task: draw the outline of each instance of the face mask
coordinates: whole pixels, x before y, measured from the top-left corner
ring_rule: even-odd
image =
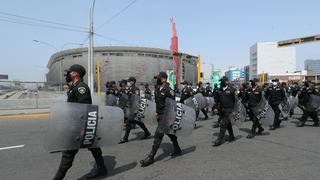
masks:
[[[69,83],[73,80],[69,72],[66,76],[66,82]]]
[[[224,87],[228,86],[227,85],[227,82],[225,81],[221,81],[221,85]]]
[[[275,86],[277,85],[277,82],[275,82],[271,83]]]

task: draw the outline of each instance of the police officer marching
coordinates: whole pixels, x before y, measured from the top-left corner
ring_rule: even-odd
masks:
[[[154,137],[154,140],[151,151],[144,160],[141,160],[140,163],[142,167],[148,166],[154,163],[154,158],[161,144],[163,137],[165,133],[166,125],[165,119],[163,119],[164,114],[166,110],[165,101],[166,98],[170,98],[174,100],[175,99],[175,95],[174,91],[170,88],[168,83],[167,82],[167,74],[164,72],[160,72],[157,79],[157,86],[155,92],[156,109],[156,113],[158,124]],[[174,150],[175,151],[169,155],[174,156],[178,156],[182,154],[182,152],[179,145],[177,140],[177,136],[173,134],[165,134],[169,137],[173,144]]]
[[[266,98],[268,101],[273,110],[275,115],[273,124],[270,128],[270,130],[274,130],[278,128],[280,128],[281,120],[279,119],[281,111],[280,111],[279,107],[280,103],[284,101],[286,98],[286,94],[284,89],[279,84],[279,79],[275,79],[273,80],[272,81],[272,85],[266,90],[265,94]]]
[[[207,94],[207,93],[206,89],[203,87],[203,83],[201,81],[197,84],[198,86],[196,93],[200,93],[205,97],[209,96]],[[206,120],[210,117],[208,117],[206,109],[201,109],[202,112],[205,116],[204,120]],[[198,109],[196,112],[196,117],[198,121],[198,117],[200,112]]]
[[[247,90],[245,99],[246,99],[248,103],[249,113],[250,119],[252,120],[253,124],[250,132],[247,137],[248,138],[252,138],[256,135],[261,135],[264,130],[260,124],[260,123],[258,119],[254,114],[252,110],[252,108],[256,107],[260,102],[263,95],[263,91],[262,90],[258,85],[259,80],[255,78],[256,79],[250,80],[250,83],[251,87]],[[256,132],[256,130],[258,127],[258,132]]]
[[[225,133],[228,129],[229,137],[228,141],[231,142],[235,140],[235,138],[232,127],[231,120],[229,115],[232,113],[233,107],[234,107],[236,98],[235,89],[229,85],[229,81],[227,77],[225,77],[225,76],[220,79],[222,88],[221,86],[217,94],[216,105],[215,111],[217,111],[217,109],[219,109],[221,118],[220,127],[220,131],[217,140],[215,141],[214,142],[213,146],[218,146],[222,144]]]
[[[85,68],[82,65],[74,64],[67,70],[66,81],[69,87],[68,93],[68,97],[67,102],[76,103],[91,104],[92,102],[90,91],[89,87],[83,82],[83,78],[86,72]],[[53,180],[62,180],[65,176],[67,172],[71,167],[74,159],[79,149],[75,149],[73,150],[67,150],[62,152],[62,156],[60,164],[57,172]],[[102,152],[100,148],[87,148],[91,152],[96,162],[97,166],[93,168],[91,172],[86,175],[86,178],[89,179],[107,175],[107,169],[106,169],[102,155]]]
[[[128,142],[128,140],[133,123],[135,123],[139,126],[141,127],[144,132],[144,135],[142,139],[146,139],[151,135],[149,131],[146,127],[144,123],[140,121],[137,121],[133,119],[135,117],[130,117],[126,122],[125,130],[125,134],[123,138],[120,140],[119,144],[122,144]],[[140,89],[135,86],[136,80],[134,77],[130,77],[127,82],[127,86],[126,93],[128,95],[129,99],[134,95],[140,96]]]

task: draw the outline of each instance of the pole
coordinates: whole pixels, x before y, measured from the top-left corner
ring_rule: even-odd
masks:
[[[93,96],[94,92],[94,86],[93,63],[93,57],[94,52],[93,47],[93,33],[94,35],[93,28],[93,13],[95,2],[95,0],[93,0],[93,2],[92,6],[89,11],[89,36],[88,53],[88,85],[91,90],[91,93]]]
[[[200,64],[200,55],[198,55],[197,65],[198,67],[198,78],[197,82],[199,82],[201,80],[200,73],[201,69]]]
[[[62,88],[62,73],[63,75],[62,66],[62,60],[60,60],[60,91],[64,90]]]
[[[97,80],[98,92],[98,96],[102,95],[101,94],[101,86],[100,82],[101,84],[100,75],[100,63],[101,62],[97,61],[97,66],[96,64],[97,68]]]

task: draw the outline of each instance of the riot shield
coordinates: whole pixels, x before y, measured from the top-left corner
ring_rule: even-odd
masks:
[[[273,110],[263,95],[258,105],[252,108],[251,109],[253,113],[259,121],[263,126],[268,127],[273,124],[274,118],[274,112]]]
[[[129,109],[129,119],[140,121],[147,124],[154,124],[153,120],[156,113],[156,104],[153,102],[147,99],[136,95],[132,95],[130,98]]]
[[[118,101],[118,97],[112,94],[108,94],[107,96],[106,94],[105,103],[107,106],[116,106]]]
[[[124,117],[127,118],[129,117],[129,113],[130,113],[128,105],[129,101],[129,98],[127,94],[123,93],[122,93],[119,98],[118,104],[120,108],[124,111]]]
[[[192,108],[196,110],[196,111],[201,109],[206,108],[207,104],[207,99],[200,93],[199,93],[195,95],[194,96],[189,98],[184,101],[184,104],[191,107]]]
[[[238,126],[236,127],[240,127],[244,121],[246,117],[246,110],[244,106],[240,100],[236,97],[235,104],[233,109],[231,113],[229,114],[230,118],[232,124]]]
[[[104,99],[105,99],[105,94],[100,95],[102,96],[92,96],[92,103],[93,105],[104,106],[106,105],[106,103]]]
[[[207,107],[209,110],[213,108],[212,107],[214,106],[214,98],[212,97],[206,97],[207,103]]]
[[[320,96],[315,95],[311,94],[309,98],[309,101],[305,104],[307,104],[306,110],[310,112],[315,111],[319,111],[320,109]]]
[[[48,151],[53,152],[83,148],[89,148],[107,146],[115,145],[121,137],[121,131],[123,120],[123,112],[119,107],[101,106],[88,104],[57,102],[51,108],[48,129],[45,140],[45,147]]]
[[[152,101],[152,95],[150,94],[145,94],[145,98],[151,101]]]
[[[294,96],[289,96],[288,100],[289,100],[290,111],[291,110],[292,110],[296,108],[298,104],[298,97]]]
[[[281,112],[281,114],[284,116],[282,117],[287,117],[289,116],[290,108],[289,101],[290,100],[286,99],[279,104],[279,108]]]
[[[188,106],[181,103],[179,103],[169,98],[166,98],[165,106],[166,108],[165,114],[162,117],[159,124],[165,133],[170,134],[174,134],[178,136],[183,136],[185,137],[191,135],[192,132],[194,128],[196,118],[196,114],[194,109]]]

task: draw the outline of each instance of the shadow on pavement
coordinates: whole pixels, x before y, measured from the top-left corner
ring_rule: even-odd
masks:
[[[150,136],[146,139],[143,139],[144,135],[144,132],[142,131],[140,132],[135,132],[133,133],[136,137],[132,139],[129,139],[129,141],[142,140],[153,139],[154,137],[155,136]]]
[[[137,166],[137,162],[133,162],[122,166],[120,167],[116,167],[116,163],[117,164],[115,156],[104,156],[104,161],[108,171],[108,175],[107,176],[95,178],[95,180],[100,180],[104,179],[108,177],[112,177],[113,176],[130,170],[136,167]],[[84,180],[88,179],[86,177],[87,174],[84,175],[77,180]],[[96,166],[96,165],[97,164],[93,165]]]
[[[158,156],[156,156],[155,161],[160,161],[164,159],[169,156],[170,153],[173,152],[173,145],[170,143],[162,143],[160,147],[164,152]],[[191,146],[191,147],[183,149],[182,150],[182,155],[184,155],[195,151],[196,149],[196,147],[195,146]]]
[[[203,127],[202,125],[199,125],[195,126],[194,130],[199,129]]]

